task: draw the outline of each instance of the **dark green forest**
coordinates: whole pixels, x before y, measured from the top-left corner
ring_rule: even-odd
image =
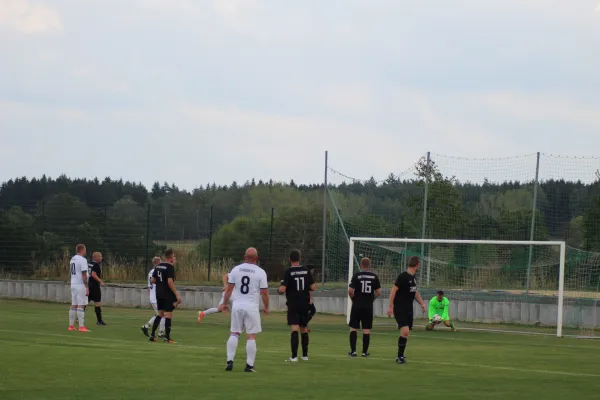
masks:
[[[173,183],[155,183],[150,189],[139,183],[107,178],[90,180],[61,176],[55,179],[44,176],[40,178],[16,178],[3,183],[0,189],[0,268],[14,273],[31,274],[35,266],[60,260],[81,241],[92,250],[100,250],[110,259],[146,268],[149,259],[165,245],[184,241],[193,245],[193,250],[187,256],[197,261],[238,260],[246,247],[252,245],[259,249],[262,264],[272,271],[282,264],[291,248],[300,248],[308,261],[320,265],[323,228],[323,184],[303,184],[257,180],[221,185],[207,183],[192,191],[181,190]],[[427,216],[425,237],[435,238],[529,240],[531,230],[533,182],[485,182],[481,184],[464,183],[445,175],[433,164],[428,165],[422,160],[415,165],[414,178],[401,180],[391,173],[385,181],[357,181],[329,186],[327,223],[329,237],[327,255],[343,257],[346,250],[340,249],[341,219],[349,236],[421,237],[425,188],[427,184]],[[547,180],[539,183],[536,203],[534,240],[565,239],[570,247],[600,253],[600,180],[590,183]]]

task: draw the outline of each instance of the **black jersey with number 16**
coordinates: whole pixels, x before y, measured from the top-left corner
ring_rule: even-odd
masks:
[[[172,301],[176,301],[176,296],[168,285],[168,277],[175,281],[175,271],[173,265],[169,263],[164,262],[159,264],[154,268],[153,277],[156,281],[156,295],[157,299],[162,299]]]
[[[381,285],[378,276],[374,273],[370,271],[361,271],[354,274],[349,285],[349,287],[354,289],[353,304],[360,305],[372,305],[375,299],[376,291],[381,288]]]
[[[314,282],[313,278],[308,269],[303,266],[291,266],[286,272],[282,283],[286,288],[286,297],[288,304],[301,304],[305,303],[308,304],[310,300],[310,289]]]

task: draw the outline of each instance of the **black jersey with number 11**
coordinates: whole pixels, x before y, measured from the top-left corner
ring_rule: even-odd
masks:
[[[291,266],[286,272],[282,283],[286,288],[286,297],[288,304],[301,304],[305,303],[308,304],[310,300],[310,289],[314,282],[313,278],[308,269],[303,266]]]
[[[154,268],[153,277],[156,281],[156,295],[157,299],[162,299],[171,301],[176,302],[176,296],[168,285],[168,277],[175,281],[175,271],[173,265],[169,263],[164,262],[159,264]]]

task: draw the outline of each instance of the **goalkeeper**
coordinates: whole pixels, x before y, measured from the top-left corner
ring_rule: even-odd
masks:
[[[457,331],[450,319],[449,314],[449,309],[450,303],[448,299],[444,296],[444,292],[440,290],[437,292],[437,296],[432,298],[429,303],[429,309],[428,314],[429,322],[427,326],[426,325],[426,330],[432,331],[435,326],[443,322],[444,326],[451,328],[452,332]]]

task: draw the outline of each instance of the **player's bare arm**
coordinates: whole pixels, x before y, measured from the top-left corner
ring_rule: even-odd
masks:
[[[86,296],[89,296],[88,278],[88,275],[86,271],[82,271],[82,277],[83,283],[86,289]]]
[[[285,293],[286,291],[286,287],[285,285],[281,285],[277,290],[277,293],[281,295]]]
[[[270,300],[269,296],[268,289],[261,289],[260,292],[263,302],[264,306],[264,314],[267,315],[269,314],[269,310]]]
[[[381,288],[380,288],[376,290],[375,293],[375,298],[379,298],[381,295]]]
[[[348,288],[348,294],[350,298],[354,298],[354,294],[355,292],[354,288]]]
[[[95,280],[102,286],[104,286],[104,284],[103,280],[99,277],[95,271],[92,271],[91,276],[91,278]]]
[[[231,298],[235,284],[232,283],[228,283],[225,292],[223,300],[223,304],[222,304],[217,308],[222,312],[226,312],[229,308],[229,302]]]
[[[182,301],[182,300],[179,293],[176,288],[175,284],[172,278],[170,276],[168,279],[168,285],[171,290],[175,295],[177,300],[176,303],[177,305],[181,303]]]
[[[393,305],[395,296],[398,290],[398,287],[394,285],[390,291],[389,301],[388,303],[387,316],[391,318],[393,314]]]
[[[311,292],[316,290],[316,283],[314,283],[310,286],[310,290]]]
[[[419,304],[424,314],[426,311],[425,304],[423,301],[421,296],[419,292],[417,291],[415,295],[415,298],[416,300]]]

